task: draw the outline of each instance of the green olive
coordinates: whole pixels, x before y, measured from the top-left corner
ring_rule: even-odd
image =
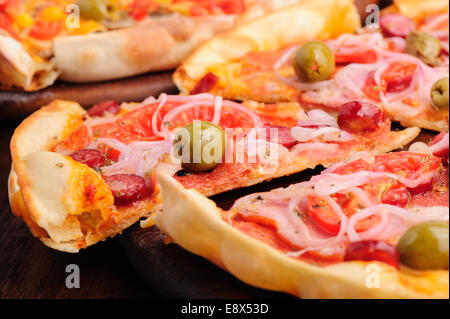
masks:
[[[222,162],[225,155],[226,143],[226,136],[224,130],[220,127],[212,123],[204,121],[195,121],[191,124],[186,126],[178,131],[177,135],[174,141],[174,147],[175,155],[182,160],[182,167],[188,171],[193,172],[205,172],[210,171],[217,167]]]
[[[422,223],[411,228],[402,236],[397,246],[401,263],[411,268],[419,270],[430,270],[449,269],[449,225],[447,222],[435,221],[431,221]]]
[[[328,80],[333,73],[335,68],[335,61],[334,54],[328,46],[321,42],[316,41],[312,41],[305,44],[298,49],[294,55],[293,64],[294,69],[298,77],[305,82],[314,82]]]
[[[96,20],[98,21],[103,19],[107,17],[108,15],[108,0],[78,0],[76,4],[77,4],[80,9],[80,14],[83,18],[88,19]]]
[[[437,110],[441,110],[448,109],[449,107],[449,78],[447,77],[448,78],[443,78],[439,80],[434,83],[431,89],[431,96],[432,104]]]
[[[432,66],[437,66],[441,64],[440,56],[442,48],[441,41],[437,38],[425,32],[419,31],[413,31],[407,36],[406,41],[406,49],[408,54],[415,56],[421,60],[425,63]]]

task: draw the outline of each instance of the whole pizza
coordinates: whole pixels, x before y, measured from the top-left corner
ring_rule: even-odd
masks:
[[[448,2],[439,0],[398,0],[391,6],[369,17],[363,29],[353,0],[264,1],[139,1],[77,1],[81,13],[80,28],[70,30],[55,17],[64,17],[63,7],[76,1],[1,1],[0,74],[1,83],[31,89],[47,85],[58,77],[72,81],[92,81],[174,66],[183,61],[173,76],[182,94],[176,95],[163,94],[137,102],[104,101],[85,110],[77,102],[57,100],[35,112],[19,125],[11,140],[12,165],[8,183],[9,199],[13,213],[23,219],[35,237],[52,249],[74,253],[112,237],[139,221],[142,228],[157,225],[167,236],[167,240],[205,258],[246,283],[265,289],[284,292],[303,298],[449,298],[449,145],[448,122],[449,97]],[[285,188],[240,197],[229,211],[220,209],[207,197],[315,168],[322,172]],[[31,78],[17,72],[12,61],[29,62],[35,72]],[[159,55],[170,41],[162,33],[171,33],[180,49]],[[132,69],[124,59],[142,60]],[[234,27],[205,41],[216,31],[230,27]],[[205,42],[188,57],[184,57],[201,42]],[[427,135],[419,135],[422,129],[428,129]]]

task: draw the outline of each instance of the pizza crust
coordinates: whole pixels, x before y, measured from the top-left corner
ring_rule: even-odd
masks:
[[[234,26],[235,16],[204,17],[194,18],[174,14],[150,19],[144,23],[127,29],[77,36],[59,37],[54,40],[54,51],[56,64],[61,73],[60,79],[71,82],[88,82],[108,80],[127,77],[151,71],[157,71],[175,68],[193,49],[216,33]]]
[[[8,184],[9,200],[14,214],[22,218],[26,222],[33,234],[49,247],[68,252],[77,252],[81,249],[115,235],[136,222],[143,217],[147,217],[160,198],[147,201],[138,207],[120,208],[113,206],[114,200],[111,190],[101,176],[94,170],[68,157],[55,152],[50,152],[51,147],[68,136],[72,131],[83,123],[84,109],[75,102],[56,101],[27,118],[16,130],[11,141],[12,168],[10,174]]]
[[[156,216],[156,224],[177,243],[192,253],[202,256],[246,283],[260,288],[284,292],[304,298],[448,298],[448,271],[432,271],[413,274],[407,271],[398,271],[387,264],[376,262],[346,262],[324,267],[319,267],[288,257],[275,249],[241,232],[223,221],[220,211],[213,202],[194,190],[186,190],[170,176],[160,173],[158,178],[161,185],[164,211]],[[379,288],[368,288],[370,270],[369,265],[380,270]]]
[[[360,19],[352,0],[316,0],[314,1],[306,1],[268,14],[262,17],[243,24],[229,31],[215,37],[201,46],[178,68],[174,75],[174,82],[182,93],[187,94],[193,89],[198,80],[204,76],[211,65],[226,63],[244,56],[248,53],[278,49],[287,45],[309,39],[318,38],[325,39],[335,37],[343,33],[355,31],[360,25]]]

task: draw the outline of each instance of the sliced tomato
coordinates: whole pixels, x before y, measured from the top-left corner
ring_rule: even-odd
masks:
[[[190,14],[194,16],[198,16],[217,13],[219,11],[224,14],[242,14],[246,9],[246,5],[244,0],[198,0],[190,7]],[[177,0],[175,2],[183,2],[186,0]]]
[[[342,50],[337,49],[335,52],[335,60],[337,64],[344,64],[355,63],[366,64],[375,63],[377,60],[377,55],[375,51],[370,49],[367,49],[363,51],[353,50],[348,50],[352,48],[347,47]]]
[[[399,265],[399,260],[398,253],[396,247],[389,244],[383,241],[367,240],[368,241],[363,241],[351,243],[347,248],[344,258],[344,261],[380,261],[391,265],[398,269]]]
[[[150,12],[154,12],[155,11],[159,8],[159,4],[154,1],[150,0],[133,0],[128,6],[130,10],[129,15],[134,19],[138,21],[143,20]]]
[[[339,233],[340,227],[341,218],[332,208],[326,201],[317,196],[311,195],[307,195],[308,209],[308,215],[314,222],[319,228],[331,234],[336,235]]]
[[[99,150],[103,156],[107,159],[112,161],[117,162],[119,161],[120,151],[117,150],[111,147],[107,146],[103,144],[100,144],[98,147]]]
[[[404,90],[410,86],[413,77],[417,67],[415,64],[406,63],[402,62],[403,63],[399,63],[391,64],[387,71],[382,75],[382,82],[386,92],[399,92]]]
[[[41,40],[50,40],[57,36],[61,31],[63,27],[63,22],[61,21],[47,21],[39,20],[34,23],[29,33],[31,37]]]
[[[394,153],[386,154],[376,156],[375,161],[372,165],[372,170],[379,172],[388,172],[397,174],[407,178],[417,178],[432,171],[436,171],[439,167],[441,162],[440,158],[430,155],[406,152],[398,152]]]
[[[245,12],[246,8],[246,6],[244,0],[215,0],[211,2],[213,2],[215,6],[221,8],[222,12],[226,14],[241,14]]]

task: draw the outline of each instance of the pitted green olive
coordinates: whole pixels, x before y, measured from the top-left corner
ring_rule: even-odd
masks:
[[[430,270],[449,269],[449,225],[447,222],[435,221],[431,221],[422,223],[411,228],[402,236],[397,246],[401,263],[411,268],[419,270]]]
[[[305,44],[297,50],[294,56],[293,65],[295,72],[300,79],[306,82],[314,82],[328,80],[333,73],[335,68],[335,61],[334,54],[330,48],[321,42],[316,41],[312,41]]]
[[[419,31],[413,31],[407,36],[406,41],[406,49],[408,54],[415,56],[421,60],[425,63],[432,66],[437,66],[441,64],[440,56],[442,48],[441,41],[437,38],[425,32]]]
[[[441,110],[448,109],[449,107],[449,78],[447,77],[448,78],[443,78],[439,80],[434,83],[431,89],[431,96],[432,104],[437,110]]]
[[[107,17],[108,13],[108,0],[78,0],[76,4],[77,4],[80,9],[80,14],[82,18],[96,20],[98,21],[103,19]]]
[[[224,130],[220,127],[212,123],[204,121],[195,121],[191,124],[186,126],[178,131],[174,141],[175,155],[182,160],[182,167],[188,171],[195,172],[205,172],[213,170],[215,168],[222,162],[225,155],[226,143],[226,136]]]

